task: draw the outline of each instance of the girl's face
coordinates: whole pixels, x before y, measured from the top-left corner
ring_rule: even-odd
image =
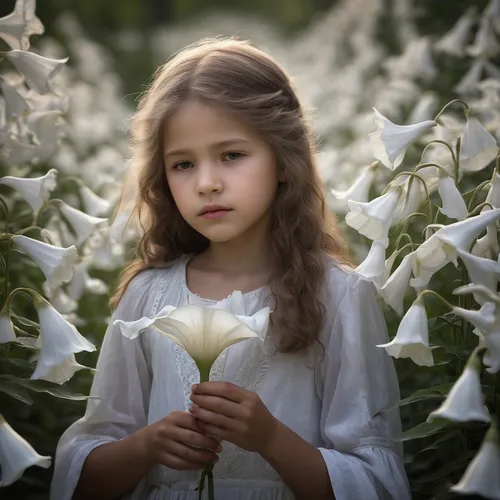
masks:
[[[165,124],[163,140],[164,148],[164,162],[167,181],[178,209],[188,224],[211,241],[221,243],[243,238],[251,238],[268,233],[270,211],[278,185],[278,170],[275,156],[269,145],[244,125],[219,108],[205,104],[197,100],[188,100]],[[225,211],[214,211],[217,207],[224,207]]]

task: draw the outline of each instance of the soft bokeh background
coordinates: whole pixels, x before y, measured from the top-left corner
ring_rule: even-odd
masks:
[[[251,0],[210,0],[122,0],[116,3],[97,0],[39,0],[36,12],[46,28],[45,36],[32,38],[32,49],[49,57],[70,57],[68,65],[57,79],[59,87],[69,97],[67,134],[60,147],[47,163],[68,175],[77,175],[96,192],[110,200],[116,199],[120,180],[126,168],[127,149],[126,136],[127,120],[133,110],[136,96],[142,91],[155,68],[181,47],[202,37],[221,34],[248,37],[279,60],[293,77],[298,92],[311,114],[322,143],[319,165],[325,188],[346,189],[364,166],[374,161],[367,134],[375,129],[372,106],[399,124],[431,118],[445,102],[457,96],[456,85],[471,66],[472,60],[469,56],[454,58],[435,50],[436,43],[470,7],[481,13],[488,3],[484,0],[437,1],[433,0]],[[0,394],[0,403],[7,406],[11,425],[29,440],[41,455],[53,455],[58,438],[66,427],[83,413],[84,402],[67,401],[34,394],[34,404],[28,406]],[[408,442],[406,461],[416,499],[449,498],[443,495],[434,496],[445,486],[431,486],[451,468],[445,456],[453,457],[453,467],[469,461],[471,453],[455,441],[438,454],[432,445],[422,454],[423,444]],[[91,275],[111,285],[126,257],[121,246],[111,246],[98,232],[85,252],[92,257]],[[100,345],[109,313],[103,294],[86,293],[78,301],[79,332]],[[4,499],[46,499],[51,470],[31,468],[20,481],[0,493]],[[421,370],[405,360],[397,362],[403,396],[440,378],[438,371]],[[83,371],[76,374],[69,384],[74,391],[88,394],[91,375]],[[354,232],[348,232],[359,261],[367,254],[367,240]],[[412,418],[428,409],[412,406],[412,412],[402,410],[405,429],[414,425]],[[15,0],[1,0],[0,18],[13,10]],[[95,367],[96,357],[95,353],[78,357],[83,364]],[[381,170],[374,188],[377,193],[385,185],[386,175]],[[329,202],[342,220],[343,209],[329,196]]]

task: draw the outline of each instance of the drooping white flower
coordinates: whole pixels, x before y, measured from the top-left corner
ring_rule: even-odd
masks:
[[[491,290],[484,286],[479,284],[469,283],[469,284],[461,286],[453,290],[452,293],[456,295],[461,295],[473,293],[474,294],[481,294],[485,302],[491,302],[496,304],[500,306],[500,295],[491,291]]]
[[[14,329],[14,328],[7,309],[5,312],[3,310],[0,314],[0,345],[6,343],[14,341],[16,339],[16,335]]]
[[[0,184],[6,185],[18,191],[25,200],[31,207],[34,212],[37,213],[43,204],[48,201],[50,194],[56,187],[56,179],[57,171],[54,169],[50,169],[48,173],[41,177],[31,178],[24,178],[9,176],[0,178]]]
[[[36,155],[32,162],[37,164],[42,162],[51,156],[57,149],[61,139],[64,135],[66,124],[62,118],[62,114],[60,110],[49,110],[47,111],[39,111],[30,113],[27,120],[30,131],[35,134],[36,148]]]
[[[430,413],[426,422],[431,422],[436,418],[443,418],[449,420],[461,422],[470,421],[478,421],[489,422],[490,418],[489,414],[484,404],[484,399],[482,394],[479,373],[481,365],[480,361],[474,352],[462,373],[453,386],[447,397],[438,409]]]
[[[331,188],[331,193],[337,201],[342,202],[335,205],[337,210],[342,208],[347,209],[349,200],[365,203],[369,201],[369,191],[375,176],[377,162],[365,168],[350,187],[345,191],[341,192]]]
[[[480,20],[480,24],[474,40],[473,44],[465,49],[470,56],[477,58],[488,59],[494,58],[500,51],[500,46],[497,41],[493,28],[492,20],[487,16],[483,15]]]
[[[1,470],[0,487],[5,487],[12,484],[19,479],[27,468],[35,465],[46,469],[51,466],[51,457],[39,455],[28,442],[12,429],[0,413],[0,464]]]
[[[436,94],[432,92],[428,91],[422,94],[419,100],[412,110],[407,120],[407,124],[417,123],[432,119],[436,112],[436,108],[438,104],[438,98]]]
[[[500,176],[495,167],[493,174],[490,187],[488,192],[486,198],[485,202],[496,208],[500,208]],[[486,240],[489,248],[496,256],[500,251],[498,241],[496,224],[490,224],[487,228]],[[480,211],[482,212],[490,210],[490,206],[486,206]]]
[[[64,64],[68,61],[68,58],[59,60],[46,58],[35,53],[18,50],[7,51],[6,56],[21,74],[22,73],[29,88],[30,88],[41,94],[44,94],[52,92],[50,81],[62,68]]]
[[[462,136],[460,153],[459,157],[460,169],[465,172],[477,172],[488,166],[497,156],[499,147],[496,140],[481,124],[476,117],[469,113],[467,116],[467,122]]]
[[[375,113],[375,121],[379,128],[374,132],[369,135],[372,145],[375,158],[381,161],[385,166],[391,170],[396,169],[402,162],[406,153],[408,146],[432,128],[438,124],[433,120],[429,120],[411,125],[396,125],[385,117],[374,108]]]
[[[437,42],[435,46],[437,50],[454,56],[461,57],[465,55],[465,47],[468,40],[469,34],[472,27],[475,23],[475,17],[473,9],[468,9],[459,19],[450,31],[449,31]]]
[[[498,322],[499,316],[498,305],[492,302],[485,301],[479,310],[470,310],[456,306],[452,308],[452,313],[465,319],[473,325],[483,334],[487,335],[493,330]]]
[[[68,221],[76,233],[76,246],[78,246],[82,243],[93,233],[96,228],[107,220],[106,218],[102,218],[91,216],[62,202],[59,206],[61,212]]]
[[[477,239],[474,245],[471,250],[471,254],[481,257],[486,258],[493,259],[493,252],[490,244],[490,240],[487,234],[482,237]]]
[[[244,340],[254,338],[263,338],[268,328],[270,308],[266,307],[258,311],[252,316],[244,316],[235,314],[226,309],[231,309],[231,303],[235,301],[242,303],[242,293],[236,290],[229,298],[212,306],[204,307],[189,305],[177,308],[173,306],[166,306],[153,318],[144,317],[138,320],[130,322],[115,319],[114,324],[119,326],[123,335],[131,339],[135,338],[148,327],[153,327],[169,338],[187,352],[195,362],[200,372],[200,381],[207,381],[213,363],[223,350],[231,345]]]
[[[500,328],[496,331],[490,332],[489,334],[482,336],[481,344],[488,349],[483,356],[483,362],[486,367],[486,370],[490,373],[497,373],[500,369]]]
[[[387,248],[388,242],[388,233],[396,213],[395,213],[402,191],[401,186],[393,184],[385,194],[367,203],[357,202],[350,200],[348,204],[350,210],[347,214],[345,219],[346,223],[368,238],[374,240],[380,240]]]
[[[2,94],[4,98],[5,102],[5,111],[6,117],[9,121],[18,117],[21,117],[24,113],[28,112],[31,108],[30,104],[26,101],[24,97],[20,95],[16,88],[8,83],[5,79],[1,78],[0,79]]]
[[[429,341],[428,322],[423,297],[418,296],[401,321],[396,335],[392,341],[388,343],[379,345],[377,347],[385,348],[388,354],[396,358],[410,358],[412,361],[421,366],[434,366],[432,352],[429,346]]]
[[[0,18],[0,37],[13,49],[28,50],[30,46],[29,38],[31,35],[42,34],[44,31],[44,26],[35,14],[36,4],[36,0],[16,0],[16,4],[13,12],[5,17]]]
[[[411,252],[405,256],[398,267],[390,276],[380,290],[380,294],[384,301],[389,305],[401,316],[403,315],[403,305],[404,299],[411,275],[415,253]]]
[[[127,213],[118,213],[114,218],[109,228],[109,238],[113,241],[119,243],[125,243],[129,241],[135,237],[136,233],[135,229],[131,223],[131,214]]]
[[[385,272],[385,247],[383,243],[379,241],[374,241],[372,244],[368,254],[365,259],[355,270],[355,271],[364,276],[375,284],[376,288],[379,289],[383,284],[383,280]]]
[[[493,24],[493,26],[497,33],[500,34],[500,0],[490,0],[487,6],[483,12],[484,16],[489,18]]]
[[[71,379],[76,372],[83,369],[89,369],[89,367],[77,363],[73,353],[68,359],[64,360],[61,364],[56,366],[48,371],[41,379],[62,385]]]
[[[80,186],[80,191],[85,211],[92,216],[103,216],[108,214],[111,208],[111,202],[99,196],[95,193],[87,186],[83,182]]]
[[[39,342],[40,352],[36,368],[30,379],[41,379],[48,375],[51,371],[64,363],[74,354],[83,351],[91,352],[96,350],[95,346],[83,337],[72,324],[65,320],[61,314],[45,300],[39,296],[34,302],[38,312],[40,328]]]
[[[122,267],[124,263],[124,248],[123,244],[113,241],[110,237],[110,232],[108,228],[100,228],[93,233],[88,240],[83,250],[85,257],[91,259],[93,267],[97,269],[112,271]]]
[[[66,288],[68,296],[75,301],[78,301],[81,297],[85,290],[89,290],[92,293],[98,295],[106,294],[108,291],[107,285],[101,280],[90,276],[87,271],[87,262],[83,261],[75,266],[72,280],[67,284]]]
[[[45,275],[51,286],[55,287],[70,280],[73,274],[73,268],[78,258],[76,246],[71,246],[67,248],[59,247],[48,244],[22,235],[14,235],[12,238],[13,243],[29,255],[37,264]]]
[[[42,286],[44,293],[52,305],[56,310],[62,314],[68,314],[77,310],[78,306],[78,303],[70,297],[68,295],[62,287],[63,286],[55,287],[51,287],[47,281],[42,284]]]
[[[454,492],[465,495],[479,495],[484,498],[492,500],[498,500],[500,497],[500,475],[498,472],[500,469],[500,439],[498,430],[493,422],[484,439],[478,452],[474,458],[469,464],[464,474],[458,484],[454,485],[451,489]]]
[[[465,219],[467,217],[468,213],[467,207],[463,198],[455,183],[454,179],[450,176],[441,172],[440,171],[439,182],[439,186],[438,188],[440,196],[442,200],[442,207],[440,207],[440,211],[445,215],[450,218],[461,220]]]

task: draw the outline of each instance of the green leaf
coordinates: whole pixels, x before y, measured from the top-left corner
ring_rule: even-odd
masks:
[[[8,363],[18,367],[21,368],[29,369],[30,370],[34,368],[35,364],[35,363],[29,361],[21,358],[13,358],[11,357],[6,359]]]
[[[24,337],[17,337],[13,343],[16,344],[21,345],[22,347],[39,350],[39,348],[37,344],[37,337],[30,337],[26,336]]]
[[[0,391],[26,404],[31,405],[33,401],[28,392],[23,388],[15,384],[8,381],[0,380]]]
[[[411,429],[400,434],[396,440],[402,442],[410,440],[422,438],[430,436],[437,433],[449,424],[449,422],[444,420],[438,419],[434,419],[431,423],[425,422],[419,424]]]

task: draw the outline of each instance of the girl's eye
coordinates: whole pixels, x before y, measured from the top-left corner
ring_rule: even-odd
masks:
[[[233,152],[227,152],[223,154],[223,157],[224,161],[233,161],[238,159],[243,156],[241,153]]]
[[[173,167],[174,170],[186,170],[192,166],[192,162],[186,161],[181,161],[183,162],[176,163]]]

